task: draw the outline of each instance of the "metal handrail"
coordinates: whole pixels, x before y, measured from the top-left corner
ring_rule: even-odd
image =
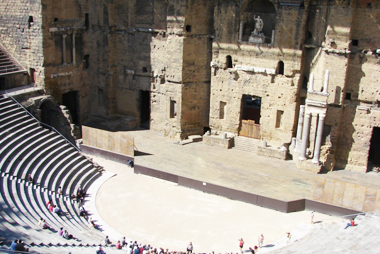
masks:
[[[58,131],[53,127],[47,124],[43,123],[40,121],[33,115],[21,104],[15,99],[5,91],[5,92],[9,98],[10,97],[15,103],[17,103],[19,107],[20,107],[28,114],[33,118],[40,124],[38,125],[43,125],[53,130],[63,138],[65,139],[67,143],[71,144],[77,151],[81,153],[81,150],[65,137]]]

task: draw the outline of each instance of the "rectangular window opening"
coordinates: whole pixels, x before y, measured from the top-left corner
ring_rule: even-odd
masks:
[[[103,107],[104,105],[104,93],[103,89],[100,89],[99,87],[98,92],[98,105],[99,107]]]
[[[280,110],[277,110],[276,121],[276,128],[280,128],[282,124],[282,118],[284,111]]]
[[[346,93],[345,96],[346,101],[347,100],[351,100],[351,93]]]
[[[352,46],[356,46],[357,48],[359,41],[357,39],[353,39],[352,42]]]
[[[177,112],[176,101],[172,99],[170,99],[170,118],[175,118],[177,116]]]
[[[228,103],[221,101],[220,102],[220,108],[219,115],[219,119],[225,119],[226,105]]]

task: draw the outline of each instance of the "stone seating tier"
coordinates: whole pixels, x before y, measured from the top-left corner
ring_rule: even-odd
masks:
[[[32,250],[42,253],[67,253],[67,249],[77,252],[86,253],[94,253],[97,245],[103,243],[104,236],[100,231],[93,229],[85,219],[80,217],[77,203],[69,197],[70,193],[75,192],[80,185],[86,190],[101,174],[90,161],[73,147],[63,138],[55,132],[42,128],[38,122],[29,115],[11,99],[2,97],[0,99],[0,164],[1,168],[0,187],[0,230],[8,239],[21,238],[27,243],[36,243]],[[63,226],[68,232],[81,240],[79,243],[74,240],[67,240],[58,236],[56,231]],[[60,216],[48,211],[46,204],[50,199],[64,211],[64,215]],[[55,232],[42,229],[37,225],[40,217],[45,219],[50,226],[54,228]],[[29,173],[33,176],[34,182],[30,183],[27,178]],[[58,194],[58,187],[62,185],[63,195]],[[110,247],[106,247],[107,254],[114,252]]]

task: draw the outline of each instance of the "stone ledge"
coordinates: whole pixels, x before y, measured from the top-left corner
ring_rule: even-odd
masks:
[[[297,168],[300,169],[310,172],[319,174],[322,168],[322,165],[320,164],[316,164],[314,163],[310,160],[297,160]]]
[[[234,138],[232,137],[230,137],[226,139],[221,135],[209,135],[211,136],[204,135],[203,138],[203,143],[207,145],[213,146],[217,146],[228,149],[231,148]]]
[[[287,156],[287,151],[282,150],[276,147],[277,148],[271,147],[263,147],[259,146],[257,150],[257,154],[261,156],[271,157],[274,158],[279,159],[286,160]]]

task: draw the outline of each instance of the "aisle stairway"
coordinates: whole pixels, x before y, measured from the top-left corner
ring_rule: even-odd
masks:
[[[234,146],[232,149],[240,150],[241,151],[251,153],[257,153],[257,147],[262,145],[262,141],[257,139],[250,138],[241,136],[238,136],[234,137]]]
[[[0,46],[0,75],[6,74],[10,74],[20,72],[25,72],[25,71],[21,66],[21,65],[16,62],[11,56],[7,54],[5,50]]]
[[[86,190],[102,174],[87,157],[83,156],[79,150],[53,129],[46,129],[20,105],[13,99],[0,96],[0,167],[1,171],[0,184],[0,228],[1,236],[6,238],[6,247],[14,239],[23,239],[25,243],[31,245],[31,249],[40,253],[68,253],[68,249],[76,253],[94,253],[97,245],[102,244],[105,237],[100,231],[92,228],[84,218],[80,217],[77,203],[69,197],[71,193],[75,193],[80,185]],[[46,204],[50,199],[66,213],[62,217],[48,211]],[[80,239],[80,241],[67,240],[59,236],[56,232],[62,226],[71,234]],[[38,226],[39,218],[44,218],[55,231],[43,230]],[[107,246],[106,253],[112,253],[115,249]],[[29,173],[33,176],[34,182],[27,181]],[[60,186],[62,187],[62,195],[57,192]]]

